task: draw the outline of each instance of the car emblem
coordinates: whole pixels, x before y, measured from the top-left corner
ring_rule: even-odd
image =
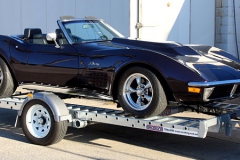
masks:
[[[99,63],[96,63],[92,61],[93,62],[91,62],[87,65],[94,66],[99,66]]]

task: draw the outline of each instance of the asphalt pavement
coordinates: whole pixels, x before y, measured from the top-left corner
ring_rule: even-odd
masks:
[[[40,146],[32,144],[27,140],[23,133],[21,128],[15,128],[14,126],[17,110],[6,108],[0,108],[0,159],[49,159],[102,159],[106,160],[113,159],[168,159],[166,160],[175,159],[212,159],[240,159],[240,129],[236,128],[232,133],[232,137],[225,136],[224,132],[218,133],[208,133],[208,135],[205,139],[195,138],[149,131],[131,128],[117,126],[97,123],[93,124],[81,129],[69,128],[65,137],[62,141],[56,144],[48,146]],[[113,108],[114,104],[98,101],[82,99],[71,99],[71,101],[89,105],[108,107]]]

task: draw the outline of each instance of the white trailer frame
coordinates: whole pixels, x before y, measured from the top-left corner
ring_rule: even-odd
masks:
[[[92,122],[96,122],[115,125],[134,128],[173,134],[180,135],[188,136],[192,137],[205,138],[208,132],[220,132],[223,126],[225,129],[226,135],[230,136],[232,130],[239,121],[232,121],[232,118],[240,117],[240,105],[234,104],[220,103],[216,103],[211,106],[212,109],[216,108],[224,110],[225,113],[220,114],[208,119],[198,119],[194,117],[190,118],[167,116],[158,116],[147,118],[137,118],[130,116],[122,110],[116,110],[112,109],[100,108],[92,106],[87,106],[76,104],[72,104],[64,103],[56,94],[48,92],[37,92],[33,94],[31,92],[27,97],[23,98],[16,98],[12,97],[8,98],[0,99],[0,107],[7,106],[12,109],[19,108],[15,126],[20,127],[19,119],[22,115],[25,105],[29,102],[33,100],[39,100],[45,102],[49,107],[54,116],[54,122],[68,121],[68,127],[81,128],[85,127]],[[183,111],[181,107],[178,107],[168,107],[168,111],[170,114],[179,112]]]

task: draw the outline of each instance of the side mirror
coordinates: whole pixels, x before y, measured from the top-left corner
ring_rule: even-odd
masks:
[[[60,47],[56,41],[57,37],[56,33],[48,33],[46,36],[47,41],[54,41],[54,42],[56,46],[54,47],[59,48],[60,48]]]
[[[46,39],[49,41],[55,41],[57,36],[56,37],[56,33],[49,33],[46,35]]]

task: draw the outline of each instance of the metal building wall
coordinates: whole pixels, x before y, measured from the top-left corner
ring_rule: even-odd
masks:
[[[53,32],[58,27],[56,22],[60,16],[65,15],[71,15],[80,18],[82,18],[87,15],[95,16],[103,19],[126,36],[129,36],[129,19],[130,9],[129,0],[118,0],[114,1],[110,0],[55,0],[0,0],[0,17],[1,21],[0,26],[0,34],[8,35],[17,34],[23,34],[24,28],[31,27],[36,27],[41,28],[44,33],[49,32]]]
[[[52,32],[58,27],[56,21],[61,15],[71,15],[80,18],[89,15],[104,19],[108,23],[118,30],[127,37],[137,38],[137,31],[135,27],[137,22],[137,13],[138,9],[137,2],[142,1],[142,24],[148,27],[142,27],[142,40],[164,41],[166,40],[177,41],[184,44],[189,43],[198,43],[212,45],[214,44],[214,9],[215,1],[203,0],[199,1],[195,0],[129,0],[40,0],[0,0],[0,17],[1,21],[0,26],[0,34],[10,35],[11,34],[23,34],[24,28],[31,27],[37,27],[42,29],[43,33]]]
[[[225,50],[237,57],[239,58],[240,56],[240,29],[239,31],[240,23],[240,1],[238,0],[216,0],[216,33],[215,44],[216,46]]]
[[[214,45],[215,25],[215,1],[203,0],[153,0],[136,0],[140,3],[139,8],[140,11],[138,20],[139,20],[143,27],[139,29],[138,37],[143,40],[158,41],[166,41],[164,40],[172,41],[176,41],[184,44],[188,43],[201,44]],[[131,1],[131,25],[130,27],[131,31],[131,35],[135,35],[132,37],[137,37],[137,33],[135,33],[134,23],[136,24],[137,20],[137,16],[133,13],[137,11],[132,12],[137,5],[136,1]]]

